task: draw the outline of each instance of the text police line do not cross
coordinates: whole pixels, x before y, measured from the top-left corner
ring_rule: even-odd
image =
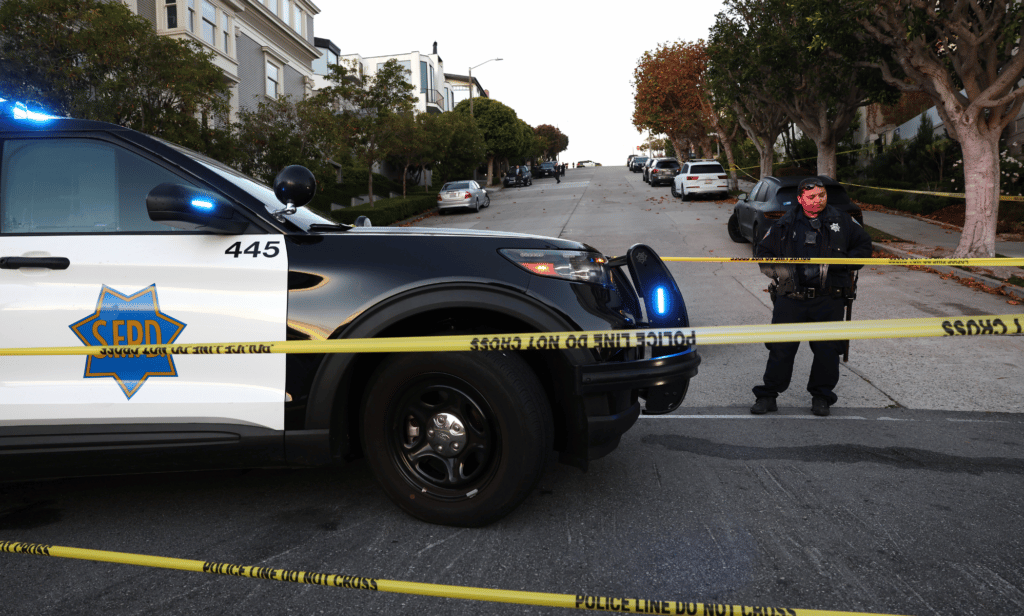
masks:
[[[211,355],[300,353],[359,353],[558,350],[661,347],[806,341],[932,337],[1020,335],[1024,330],[1024,314],[937,317],[866,321],[699,327],[695,328],[513,333],[479,336],[468,335],[287,341],[101,346],[0,348],[0,356],[80,355],[115,358],[163,355]]]

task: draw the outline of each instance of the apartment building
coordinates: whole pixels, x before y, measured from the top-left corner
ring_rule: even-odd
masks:
[[[432,53],[424,54],[417,51],[407,53],[365,57],[358,54],[335,55],[338,60],[355,67],[361,78],[373,75],[389,60],[395,58],[407,71],[407,78],[414,87],[414,93],[417,97],[415,108],[418,112],[439,113],[452,110],[455,104],[453,86],[446,79],[443,62],[437,51],[437,43],[434,42]],[[324,47],[320,48],[326,54],[338,48],[326,39],[319,39]],[[323,65],[324,72],[319,74],[326,74],[326,65]]]
[[[309,0],[122,0],[133,12],[153,22],[158,34],[196,41],[213,54],[213,61],[222,71],[231,88],[231,121],[237,120],[237,111],[255,109],[261,101],[284,96],[300,99],[311,93],[314,87],[313,63],[321,56],[314,43],[314,18],[321,10]]]

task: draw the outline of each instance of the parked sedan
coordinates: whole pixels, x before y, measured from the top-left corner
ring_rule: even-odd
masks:
[[[544,162],[539,165],[533,173],[537,177],[554,177],[556,171],[556,167],[555,162]]]
[[[797,199],[797,186],[804,176],[789,176],[780,178],[772,176],[768,176],[759,181],[749,194],[741,194],[727,225],[730,238],[737,243],[752,242],[756,245],[775,221],[779,219],[789,210],[799,206]],[[828,176],[817,176],[826,188],[828,204],[851,215],[857,223],[863,226],[863,214],[859,207],[851,201],[843,186]]]
[[[478,183],[472,180],[449,182],[443,185],[437,197],[439,213],[443,213],[447,210],[453,208],[469,208],[478,212],[480,208],[489,206],[490,200],[486,190],[480,187]]]
[[[638,156],[633,158],[629,166],[629,170],[634,173],[641,172],[649,157],[643,156]]]

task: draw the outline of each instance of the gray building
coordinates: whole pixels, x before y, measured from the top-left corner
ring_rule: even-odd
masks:
[[[320,12],[318,7],[309,0],[122,0],[129,9],[152,22],[158,34],[195,41],[201,44],[214,56],[213,61],[224,73],[225,79],[231,86],[231,119],[235,120],[239,109],[255,109],[261,101],[284,96],[301,99],[313,90],[313,63],[321,56],[314,44],[314,16]]]

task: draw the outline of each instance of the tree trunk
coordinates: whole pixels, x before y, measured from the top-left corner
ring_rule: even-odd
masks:
[[[406,192],[406,185],[408,169],[410,165],[407,162],[403,169],[402,184],[402,193],[404,199],[407,193]]]
[[[688,157],[688,147],[686,141],[682,137],[669,135],[669,139],[676,153],[676,159],[681,162],[685,162]]]
[[[815,140],[817,151],[817,175],[824,175],[837,180],[837,161],[836,157],[837,145],[835,133],[829,130],[822,131],[823,137],[819,140]]]
[[[727,138],[723,131],[719,131],[719,135],[722,143],[722,147],[725,151],[729,167],[729,172],[730,178],[729,182],[730,190],[738,191],[737,164],[736,166],[731,144],[731,140]]]
[[[960,130],[964,167],[966,203],[966,217],[960,241],[953,256],[957,258],[986,257],[995,257],[995,239],[999,200],[999,171],[998,132],[987,138],[974,131]]]
[[[371,162],[369,166],[368,181],[369,204],[372,208],[374,202],[373,187],[373,163]]]
[[[492,179],[494,176],[494,167],[495,157],[490,155],[487,162],[487,172],[485,182],[485,186],[492,186]]]

